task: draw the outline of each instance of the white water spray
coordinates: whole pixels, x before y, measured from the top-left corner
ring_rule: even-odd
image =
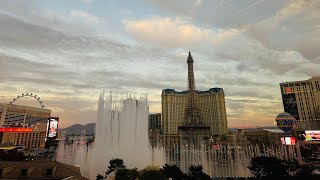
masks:
[[[152,164],[163,165],[164,154],[161,149],[152,149],[149,142],[148,135],[148,121],[149,109],[146,96],[141,96],[139,100],[135,98],[128,97],[124,99],[118,99],[111,94],[105,98],[104,93],[100,94],[98,109],[98,114],[96,123],[95,140],[94,144],[90,146],[82,145],[77,146],[73,145],[66,146],[61,144],[58,149],[57,158],[58,161],[80,167],[81,173],[83,176],[91,179],[95,179],[98,173],[104,175],[107,170],[108,162],[114,158],[119,158],[124,160],[125,165],[129,168],[135,168],[142,169]]]

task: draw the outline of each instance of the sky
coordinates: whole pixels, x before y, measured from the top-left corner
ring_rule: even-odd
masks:
[[[20,94],[28,92],[40,96],[46,108],[51,109],[53,115],[60,116],[60,127],[66,127],[75,124],[87,124],[96,120],[96,111],[99,94],[104,90],[123,96],[130,94],[137,96],[147,92],[151,113],[161,112],[161,93],[163,89],[170,88],[180,91],[187,89],[187,58],[189,49],[194,59],[194,67],[197,90],[207,90],[214,87],[223,88],[225,93],[228,127],[272,126],[275,116],[283,111],[279,83],[288,81],[309,79],[313,76],[320,75],[320,0],[153,0],[0,0],[0,102],[7,103]],[[32,104],[37,107],[35,100],[26,98],[19,100],[18,104]]]

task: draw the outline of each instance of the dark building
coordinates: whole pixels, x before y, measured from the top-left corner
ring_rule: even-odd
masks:
[[[149,114],[149,123],[148,128],[149,126],[149,131],[160,130],[161,128],[161,113],[157,113],[155,114]]]
[[[162,138],[161,134],[161,113],[157,113],[155,114],[149,114],[148,131],[149,129],[149,138],[150,142],[153,147],[157,146],[160,141],[160,138]]]

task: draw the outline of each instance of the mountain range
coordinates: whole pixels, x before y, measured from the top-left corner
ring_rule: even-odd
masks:
[[[95,125],[97,124],[93,123],[88,123],[90,124],[83,125],[79,124],[75,124],[63,129],[60,129],[60,130],[63,134],[74,135],[82,135],[80,134],[93,135],[95,132]]]
[[[95,132],[95,128],[96,124],[94,123],[88,123],[90,124],[83,125],[79,124],[75,124],[63,129],[60,129],[61,132],[66,134],[73,135],[81,135],[82,132],[82,134],[93,135]],[[273,129],[278,127],[272,126],[266,126],[264,127],[246,128],[248,130],[265,129]],[[229,128],[229,131],[234,132],[236,132],[238,128]]]

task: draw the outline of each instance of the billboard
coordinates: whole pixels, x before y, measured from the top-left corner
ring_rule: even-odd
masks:
[[[295,95],[296,94],[283,94],[282,96],[284,111],[290,114],[297,120],[299,120],[299,114],[296,100]]]
[[[47,129],[47,137],[50,138],[56,138],[57,136],[58,124],[58,120],[60,119],[55,118],[51,118],[48,120]]]
[[[288,145],[295,145],[297,141],[296,138],[297,137],[291,137],[293,136],[289,137],[280,137],[281,143],[281,144]]]
[[[25,128],[21,127],[15,128],[8,127],[10,128],[0,128],[0,132],[31,132],[34,130],[31,128]]]
[[[304,132],[306,133],[303,135],[305,137],[305,141],[320,141],[320,130],[309,130]]]
[[[286,87],[285,89],[285,93],[291,93],[292,91],[291,87]]]

